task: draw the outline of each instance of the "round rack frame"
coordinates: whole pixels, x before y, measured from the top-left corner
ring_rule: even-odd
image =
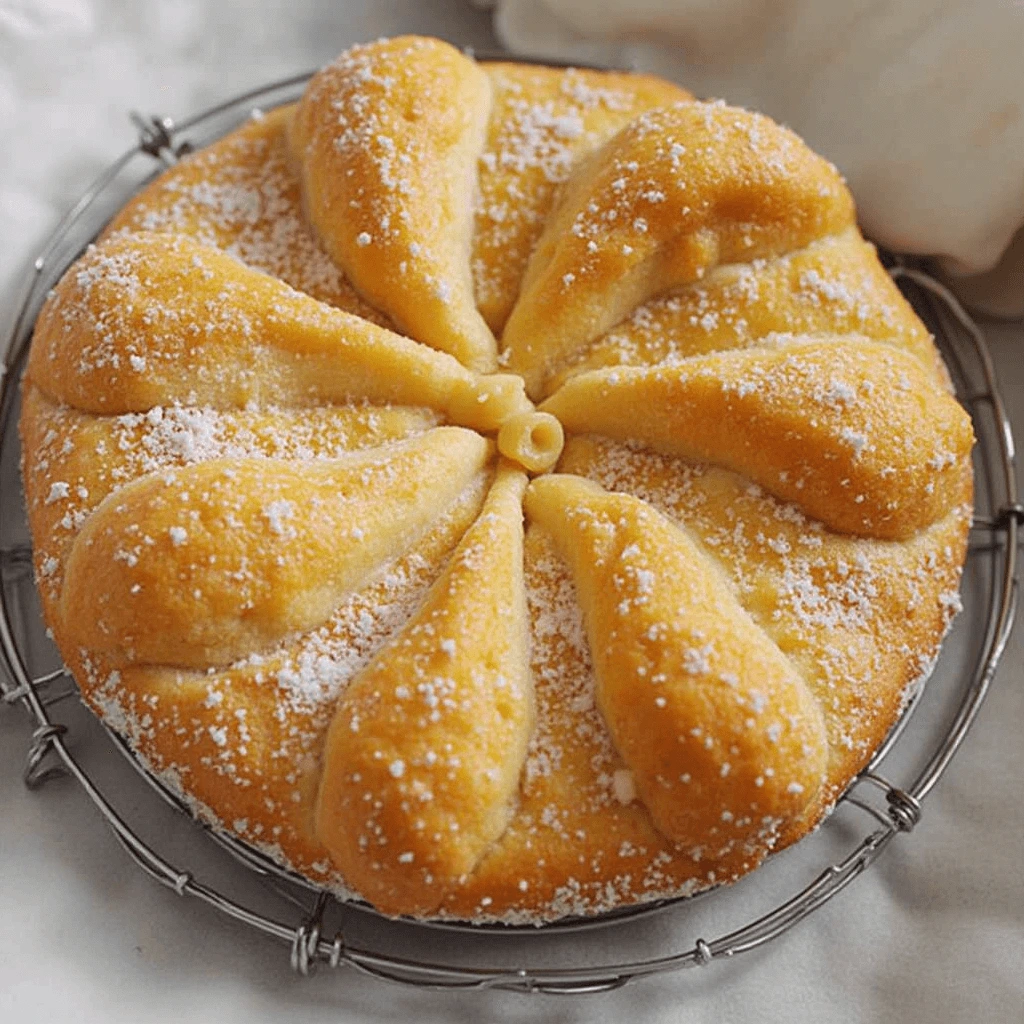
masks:
[[[13,509],[0,505],[0,706],[21,704],[34,723],[24,771],[24,784],[34,789],[60,773],[75,778],[134,862],[157,881],[289,946],[291,965],[304,976],[320,965],[347,966],[375,976],[422,987],[456,989],[487,988],[565,994],[607,991],[644,977],[708,963],[763,946],[833,898],[861,875],[900,834],[910,833],[921,818],[922,804],[948,767],[982,705],[1013,626],[1019,587],[1017,575],[1018,533],[1024,522],[1024,507],[1018,499],[1013,438],[982,332],[947,289],[910,262],[891,258],[890,271],[936,335],[962,401],[971,412],[979,442],[975,451],[976,502],[967,569],[979,577],[966,611],[977,619],[970,659],[953,669],[944,717],[937,727],[932,713],[919,764],[901,787],[882,775],[879,766],[899,748],[923,691],[916,692],[885,742],[836,803],[862,811],[860,837],[839,856],[818,864],[792,895],[758,917],[713,939],[699,938],[677,951],[633,958],[626,962],[528,968],[444,962],[429,942],[425,954],[406,955],[387,939],[376,948],[350,939],[347,928],[329,929],[326,919],[333,914],[365,914],[383,927],[436,933],[438,928],[484,935],[523,934],[521,927],[389,922],[366,908],[340,902],[244,843],[204,825],[195,824],[250,869],[260,885],[284,901],[289,917],[267,912],[178,866],[133,826],[71,747],[69,727],[54,708],[78,692],[50,642],[32,638],[42,632],[34,591],[30,545],[18,480],[19,453],[16,426],[20,376],[36,317],[46,294],[127,197],[182,155],[223,135],[257,107],[274,107],[297,99],[311,72],[248,92],[185,120],[130,115],[139,132],[138,143],[107,168],[62,219],[34,261],[7,338],[0,391],[0,485],[6,498],[16,497]],[[661,910],[695,903],[695,898],[662,901],[591,920],[566,920],[529,931],[539,937],[579,932],[599,925],[618,927]],[[107,730],[114,745],[175,810],[189,814],[185,804],[143,769],[123,740]],[[944,672],[945,652],[937,666]]]

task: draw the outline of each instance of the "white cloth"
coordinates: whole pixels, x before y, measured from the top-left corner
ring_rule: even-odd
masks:
[[[950,275],[985,275],[963,286],[964,296],[992,311],[1011,316],[1024,313],[1024,238],[1000,261],[1024,220],[1024,8],[1022,0],[906,0],[902,2],[801,0],[498,0],[495,18],[499,37],[515,51],[573,61],[638,67],[674,78],[698,94],[757,109],[788,124],[842,169],[857,199],[862,225],[868,236],[896,250],[937,257]]]
[[[443,994],[406,991],[344,971],[300,980],[288,968],[288,949],[158,886],[129,861],[76,784],[59,779],[38,792],[24,790],[19,775],[32,730],[19,709],[0,706],[0,1021],[30,1024],[285,1024],[325,1020],[342,1024],[557,1021],[651,1024],[853,1024],[927,1021],[931,1024],[1017,1024],[1024,999],[1024,888],[1021,883],[1024,771],[1020,740],[1024,722],[1024,630],[1017,630],[975,731],[926,805],[922,824],[834,902],[764,950],[604,996],[571,1000],[485,993]],[[406,31],[432,31],[481,50],[494,45],[487,16],[459,0],[281,0],[274,2],[179,0],[0,0],[0,295],[11,295],[45,234],[101,167],[132,141],[126,109],[183,115],[271,78],[317,65],[357,39]],[[182,841],[180,825],[118,758],[80,710],[69,735],[74,750],[100,771],[103,786],[174,862],[238,893],[241,875],[226,859],[192,856],[207,840]],[[693,905],[692,914],[648,922],[640,935],[667,952],[741,923],[750,915],[745,899],[772,894],[776,864],[727,893],[733,910],[723,915],[717,896]],[[997,369],[1019,433],[1024,434],[1024,331],[1003,327],[990,330]],[[595,933],[605,955],[623,955],[631,946],[618,930]],[[953,636],[949,656],[954,677],[964,633]],[[15,504],[18,491],[4,478],[0,501]],[[549,959],[550,944],[534,944],[533,961]],[[285,921],[291,908],[275,902],[271,910]],[[0,304],[0,321],[7,323],[13,306]],[[436,956],[449,940],[436,933]]]

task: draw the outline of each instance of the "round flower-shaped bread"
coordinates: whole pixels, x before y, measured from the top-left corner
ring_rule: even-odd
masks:
[[[972,432],[927,334],[857,231],[851,198],[834,168],[773,122],[642,76],[476,62],[436,39],[403,38],[356,47],[313,78],[298,105],[262,115],[163,174],[135,198],[63,278],[40,313],[22,394],[25,480],[44,613],[86,700],[199,815],[323,886],[396,915],[539,922],[688,893],[735,879],[815,826],[892,726],[911,687],[926,675],[956,604],[970,513]]]

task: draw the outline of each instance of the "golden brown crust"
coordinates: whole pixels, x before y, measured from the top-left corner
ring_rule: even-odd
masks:
[[[471,369],[486,371],[496,368],[497,343],[474,304],[469,261],[476,162],[481,150],[490,107],[490,80],[477,64],[444,42],[414,37],[403,37],[350,49],[312,79],[296,109],[290,129],[292,152],[300,173],[307,211],[325,246],[362,294],[416,339],[456,356]]]
[[[773,345],[692,358],[676,365],[598,370],[572,377],[542,408],[557,417],[571,434],[590,432],[621,440],[633,439],[661,451],[733,469],[837,531],[887,539],[907,539],[949,512],[959,501],[974,435],[968,415],[949,394],[935,385],[917,359],[893,347],[856,338],[833,337],[827,340],[786,338]]]
[[[302,212],[300,181],[291,167],[286,134],[295,107],[287,106],[256,116],[228,136],[184,158],[136,196],[116,215],[102,237],[144,231],[188,236],[206,246],[221,249],[253,269],[261,271],[312,297],[372,322],[391,326],[384,313],[364,301],[324,250]]]
[[[936,380],[948,388],[948,375],[929,334],[878,259],[875,248],[853,226],[779,258],[725,265],[710,272],[701,282],[675,289],[640,306],[633,314],[583,351],[578,359],[552,378],[550,390],[555,391],[571,375],[608,366],[671,364],[690,357],[754,345],[773,335],[857,335],[907,349],[934,373]]]
[[[959,607],[957,589],[971,515],[972,481],[968,474],[960,475],[959,503],[945,516],[907,542],[864,539],[831,533],[790,505],[779,502],[744,478],[721,468],[690,464],[672,457],[598,438],[572,438],[557,469],[583,475],[613,491],[625,488],[685,527],[707,557],[729,577],[740,604],[796,667],[824,711],[828,742],[827,782],[804,817],[796,820],[780,840],[780,845],[800,837],[833,801],[882,740],[904,704],[907,689],[927,672],[952,615]]]
[[[700,280],[716,266],[783,255],[854,224],[853,200],[834,167],[810,151],[794,134],[755,114],[720,105],[690,102],[648,112],[634,119],[574,172],[547,222],[526,269],[519,299],[502,336],[509,368],[522,374],[532,397],[544,394],[549,375],[639,306],[669,288]]]
[[[554,474],[532,483],[525,508],[530,519],[548,528],[570,565],[594,661],[596,699],[614,744],[631,775],[622,785],[632,786],[664,836],[689,848],[717,842],[745,845],[752,857],[770,850],[779,826],[802,813],[822,786],[826,749],[822,716],[799,675],[775,645],[750,620],[719,573],[681,529],[634,497],[611,493],[582,478]]]
[[[496,335],[500,335],[515,303],[528,260],[550,214],[559,189],[579,161],[643,111],[693,98],[688,92],[665,80],[646,75],[578,69],[561,69],[497,62],[481,65],[491,80],[493,103],[487,136],[478,166],[480,197],[476,212],[472,259],[476,300],[482,315]]]
[[[436,910],[444,895],[471,873],[483,854],[504,832],[512,815],[534,719],[522,546],[522,500],[527,478],[517,467],[502,466],[476,523],[466,534],[414,618],[347,687],[328,734],[317,806],[317,832],[347,880],[384,912],[428,914]]]
[[[972,433],[929,337],[855,228],[848,194],[832,168],[763,117],[692,101],[673,85],[637,76],[476,64],[439,42],[404,39],[357,48],[319,76],[301,105],[256,120],[152,182],[62,280],[40,314],[23,392],[24,479],[43,612],[87,702],[201,815],[319,883],[397,914],[536,922],[592,913],[733,880],[814,827],[895,723],[909,687],[925,675],[954,610],[970,518]],[[392,188],[377,133],[391,139],[420,195]],[[359,245],[364,213],[405,225],[386,246]],[[507,317],[502,358],[516,373],[493,373],[494,338]],[[452,281],[447,304],[429,298],[433,278]],[[419,238],[430,259],[399,266]]]
[[[143,477],[122,488],[95,509],[76,539],[67,559],[60,611],[71,642],[95,652],[115,654],[124,661],[201,668],[225,664],[322,625],[345,597],[364,588],[384,565],[409,548],[490,462],[491,448],[483,437],[462,428],[438,427],[420,436],[378,449],[300,467],[284,459],[218,459]]]

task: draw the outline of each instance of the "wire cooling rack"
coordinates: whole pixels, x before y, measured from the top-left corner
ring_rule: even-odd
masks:
[[[523,934],[522,929],[392,922],[356,905],[343,904],[245,844],[177,814],[174,821],[189,831],[193,860],[182,860],[164,839],[143,838],[143,823],[118,800],[130,779],[94,770],[75,741],[79,733],[101,729],[91,717],[74,714],[77,690],[42,627],[32,576],[31,550],[20,487],[17,418],[20,374],[40,305],[47,292],[125,200],[166,165],[221,135],[255,110],[296,100],[310,75],[304,73],[247,93],[183,121],[131,114],[139,133],[137,143],[104,171],[58,225],[31,268],[8,335],[0,392],[0,705],[21,705],[33,722],[23,780],[33,790],[59,774],[73,776],[134,862],[160,883],[286,945],[293,968],[305,976],[320,966],[346,966],[375,976],[422,987],[453,989],[487,988],[565,994],[607,991],[644,977],[707,964],[764,946],[830,900],[864,872],[897,837],[911,833],[921,818],[923,802],[948,767],[984,701],[1012,628],[1018,595],[1017,548],[1024,507],[1018,499],[1013,438],[982,333],[948,290],[916,266],[894,259],[889,270],[936,335],[962,401],[972,415],[979,442],[975,452],[976,511],[964,579],[964,610],[958,621],[959,651],[944,647],[931,682],[910,700],[904,714],[866,769],[853,781],[821,829],[735,886],[697,899],[666,901],[589,921],[567,920]],[[174,810],[188,812],[174,794],[144,771],[120,736],[107,731],[107,751],[118,750]],[[784,896],[761,911],[758,884],[771,875],[773,890],[780,888],[776,862],[785,861]],[[234,856],[228,874],[195,868],[209,861],[210,838]],[[637,926],[653,933],[656,949],[625,958],[620,951],[635,939]],[[682,940],[697,924],[715,935],[738,906],[740,924],[728,927],[718,938]],[[592,948],[584,940],[600,926],[601,943]],[[459,931],[473,934],[459,952]],[[892,765],[906,782],[890,781]],[[542,966],[526,966],[540,955]]]

